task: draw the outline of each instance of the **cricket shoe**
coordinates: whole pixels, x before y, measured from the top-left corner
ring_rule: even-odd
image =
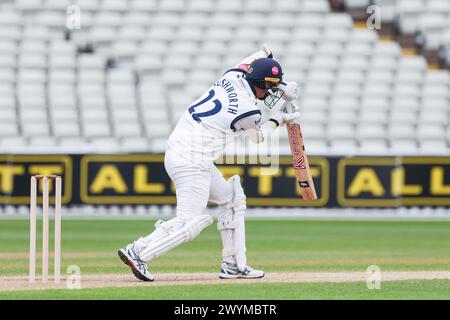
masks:
[[[118,255],[123,262],[130,267],[135,277],[143,281],[154,281],[154,277],[149,273],[148,268],[145,262],[140,259],[134,248],[134,244],[130,244],[125,247],[118,250]]]
[[[244,278],[249,279],[260,278],[264,277],[264,273],[263,271],[254,269],[249,266],[246,266],[244,270],[242,271],[238,269],[237,265],[226,263],[228,262],[222,262],[221,273],[220,271],[219,278],[224,279],[233,279]]]

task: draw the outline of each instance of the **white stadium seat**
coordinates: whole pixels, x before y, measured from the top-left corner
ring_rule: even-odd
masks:
[[[115,138],[109,137],[94,137],[90,139],[90,144],[94,153],[117,153],[120,149],[119,143]]]
[[[17,118],[17,116],[15,108],[4,108],[0,107],[0,119],[1,123],[8,122],[15,122]]]
[[[370,4],[369,0],[344,0],[344,3],[347,8],[354,9],[359,9],[368,7],[369,3]]]
[[[424,5],[422,0],[399,0],[397,3],[397,10],[399,11],[400,19],[400,25],[402,32],[407,34],[410,33],[414,33],[418,28],[418,20],[417,18],[424,9]]]
[[[381,15],[381,22],[383,23],[387,22],[388,23],[392,23],[396,17],[397,16],[396,3],[390,0],[375,0],[374,3],[379,5],[382,6],[383,10],[382,9],[380,13]]]
[[[371,156],[381,156],[386,154],[389,153],[389,149],[387,141],[383,139],[367,139],[363,141],[362,140],[357,152],[362,155]]]
[[[131,121],[138,122],[139,118],[138,110],[130,107],[126,108],[112,109],[111,112],[111,116],[113,121],[118,123],[121,121]]]
[[[81,109],[81,118],[83,122],[93,121],[99,121],[106,122],[108,119],[108,113],[106,109],[93,109],[87,108],[85,109]]]
[[[30,69],[45,69],[47,66],[47,59],[45,55],[37,55],[39,54],[27,55],[23,54],[19,57],[18,62],[18,66],[19,68]]]
[[[145,130],[147,134],[147,136],[151,138],[156,137],[168,137],[169,133],[170,134],[171,127],[166,123],[152,121],[148,121],[150,122],[145,123]]]
[[[370,108],[371,109],[361,109],[358,121],[358,123],[365,124],[371,124],[369,123],[376,124],[383,124],[388,122],[388,113],[383,111],[383,110],[376,109],[374,110]]]
[[[124,41],[117,41],[113,44],[111,48],[112,56],[114,57],[120,62],[127,60],[129,61],[133,59],[135,56],[138,49],[138,45],[136,42],[127,40],[122,40]]]
[[[424,139],[426,139],[441,138],[445,136],[445,131],[443,126],[438,124],[434,124],[424,123],[425,124],[420,123],[418,126],[416,135],[419,140]]]
[[[174,38],[175,34],[175,28],[172,26],[159,26],[157,27],[153,27],[147,32],[146,39],[148,40],[152,40],[167,41],[167,39],[171,39]]]
[[[301,111],[304,137],[317,145],[307,147],[318,154],[377,155],[385,153],[432,154],[434,150],[448,151],[449,142],[450,73],[446,70],[432,71],[423,55],[410,56],[397,42],[383,39],[377,32],[355,24],[350,13],[332,11],[328,0],[169,0],[76,0],[82,11],[82,30],[73,30],[65,35],[68,0],[7,0],[0,11],[0,148],[14,152],[5,142],[5,137],[18,140],[18,150],[36,152],[38,144],[51,152],[60,149],[69,152],[156,152],[164,150],[167,137],[185,109],[207,89],[224,71],[237,65],[242,59],[260,49],[263,43],[261,36],[283,66],[286,81],[297,81],[300,87],[299,103]],[[439,0],[342,0],[348,9],[363,10],[370,4],[381,5],[382,22],[389,21],[398,24],[402,33],[424,32],[427,49],[445,45],[450,54],[450,2]],[[280,147],[283,152],[290,152],[287,137],[283,132]]]
[[[25,149],[25,148],[27,144],[27,138],[26,138],[22,136],[8,136],[4,135],[4,138],[0,139],[0,150],[2,150],[2,152],[8,152],[11,147],[13,148],[16,147],[20,148]],[[1,133],[1,128],[0,131]]]
[[[131,0],[130,7],[131,12],[153,12],[157,7],[157,1],[155,0]],[[88,1],[90,0],[86,0],[84,1]]]
[[[80,128],[78,123],[73,121],[69,122],[70,121],[54,121],[53,128],[54,135],[57,137],[76,137],[80,136]]]
[[[331,12],[330,11],[330,5],[328,1],[326,0],[304,0],[302,3],[302,12],[323,13]]]
[[[21,125],[23,135],[29,137],[44,136],[48,136],[49,134],[49,128],[47,123],[42,121],[32,121],[30,122],[22,122]]]
[[[90,147],[88,144],[86,139],[82,137],[78,136],[76,137],[61,137],[59,140],[59,144],[62,150],[67,150],[67,152],[88,152],[90,151]]]
[[[147,152],[152,151],[149,146],[149,143],[147,139],[142,137],[124,137],[121,141],[120,147],[122,152]]]
[[[425,2],[426,10],[427,12],[431,12],[444,13],[450,14],[450,3],[446,1],[438,0],[430,0]]]
[[[57,142],[55,138],[51,137],[31,137],[29,142],[29,146],[36,147],[44,149],[53,148],[57,146]]]
[[[403,70],[398,70],[396,74],[395,82],[401,84],[410,84],[421,85],[423,81],[423,72],[419,71]]]
[[[415,111],[410,112],[403,110],[393,110],[391,114],[390,115],[390,123],[394,124],[408,124],[412,125],[417,124],[418,118],[418,117]]]
[[[419,144],[419,152],[424,155],[430,156],[431,155],[444,156],[449,154],[449,149],[447,140],[444,138],[440,138],[442,139],[430,139],[426,140],[426,139],[420,141]]]
[[[409,138],[399,139],[395,139],[391,140],[390,145],[390,152],[396,155],[417,155],[418,153],[418,144],[416,140],[408,137]]]
[[[394,71],[398,68],[397,58],[392,56],[383,56],[374,54],[370,63],[372,70],[383,71]]]
[[[163,67],[161,66],[162,62],[162,58],[158,56],[152,56],[147,54],[143,54],[136,57],[135,56],[134,64],[134,68],[135,68],[137,72],[143,72],[159,70]]]
[[[418,122],[418,123],[423,124],[427,124],[425,123],[431,124],[442,125],[446,126],[448,123],[448,115],[447,111],[442,111],[440,112],[436,110],[435,112],[431,112],[427,111],[423,112],[419,115]]]
[[[54,55],[49,57],[49,67],[53,69],[71,69],[72,74],[73,72],[72,70],[76,68],[76,59],[73,55],[65,54],[63,55]]]
[[[11,9],[13,8],[7,9],[9,8],[4,7],[0,13],[0,25],[1,27],[8,26],[18,26],[22,25],[23,21],[23,17],[20,11],[16,11]]]
[[[410,139],[414,136],[415,132],[415,128],[412,124],[404,123],[393,123],[389,126],[388,130],[388,134],[391,139],[405,139],[410,138]]]
[[[410,97],[410,96],[406,94],[407,95],[401,96],[401,95],[393,97],[391,104],[393,110],[397,110],[401,112],[408,113],[410,113],[419,110],[420,106],[420,101],[415,97]],[[399,93],[398,90],[397,93]]]
[[[150,145],[151,149],[155,152],[159,152],[160,153],[164,152],[166,148],[166,144],[167,138],[154,138],[150,140]]]
[[[334,125],[330,124],[327,126],[327,130],[326,134],[329,141],[330,141],[334,139],[340,140],[338,139],[351,139],[355,138],[355,129],[353,125],[351,124],[336,124]]]
[[[389,56],[398,57],[401,55],[401,48],[399,44],[395,42],[391,41],[392,42],[380,42],[374,45],[374,56],[379,56],[381,55],[385,57],[385,56]]]
[[[349,31],[345,29],[339,28],[338,29],[332,28],[328,28],[320,36],[322,38],[327,42],[332,42],[344,45],[349,41],[350,37]],[[312,41],[310,42],[314,42],[316,41]]]
[[[431,84],[433,85],[424,85],[422,88],[422,95],[424,99],[429,98],[434,98],[438,99],[441,98],[446,99],[450,98],[449,89],[448,85],[442,84],[444,85]]]
[[[436,98],[437,97],[424,97],[421,102],[421,108],[424,112],[427,111],[431,112],[438,111],[444,111],[444,112],[448,110],[448,106],[449,104],[448,99],[440,97]]]
[[[430,84],[438,84],[449,85],[450,83],[450,73],[443,70],[438,70],[440,71],[436,71],[428,72],[425,77],[425,83]]]
[[[351,124],[355,124],[357,121],[357,113],[356,113],[352,110],[347,110],[331,109],[329,113],[328,120],[330,122],[330,126],[333,123]]]
[[[106,122],[101,122],[97,120],[94,122],[84,122],[83,126],[84,126],[83,130],[84,134],[84,136],[88,138],[97,137],[107,137],[111,136],[111,132],[110,125]]]
[[[421,56],[416,56],[418,57],[401,57],[399,61],[399,69],[404,69],[412,71],[413,70],[421,71],[425,71],[427,67],[427,64],[425,58]]]
[[[302,135],[303,135],[305,139],[309,140],[310,139],[326,139],[325,131],[324,129],[324,125],[319,123],[309,122],[305,121],[302,125]]]
[[[311,155],[321,155],[328,154],[329,152],[329,147],[326,139],[316,139],[306,138],[305,136],[305,141],[308,145],[308,153]],[[285,152],[288,153],[289,151]]]
[[[331,153],[338,155],[347,156],[352,156],[358,153],[358,146],[356,141],[352,139],[336,139],[331,141],[330,142],[330,149]]]
[[[6,69],[0,69],[1,70],[0,75],[0,81],[3,83],[7,83],[14,84],[16,81],[16,72],[12,69],[7,68],[9,69],[4,68]],[[0,56],[0,65],[3,63],[1,62],[5,62],[5,65],[9,64],[8,61],[2,60]]]
[[[61,29],[65,26],[66,20],[66,15],[64,11],[43,11],[38,14],[35,18],[35,23],[48,27],[55,29],[57,28],[61,28]]]
[[[0,39],[0,54],[6,56],[15,56],[19,48],[16,42],[12,40],[6,40]]]
[[[368,124],[362,123],[358,125],[356,132],[356,136],[362,141],[373,139],[382,139],[386,138],[386,130],[384,125],[380,124]]]
[[[348,14],[342,13],[331,13],[325,16],[324,25],[325,28],[338,29],[344,29],[349,30],[353,28],[353,22],[352,18]]]
[[[142,134],[142,130],[140,125],[138,121],[133,122],[123,121],[119,121],[121,122],[116,122],[114,128],[114,132],[115,136],[120,137],[140,136]]]
[[[374,45],[378,40],[378,35],[376,31],[375,30],[363,29],[358,29],[356,28],[352,30],[351,35],[351,41],[354,43],[363,43],[367,45]]]
[[[23,29],[23,33],[22,35],[24,39],[29,40],[45,41],[49,41],[52,36],[52,34],[49,27],[48,27],[36,25],[34,26],[27,26]]]
[[[361,85],[356,83],[339,83],[335,85],[333,93],[336,97],[343,96],[360,96]]]
[[[20,40],[22,36],[22,32],[20,26],[2,26],[0,29],[0,40],[17,41],[19,41]]]
[[[15,122],[7,122],[3,123],[3,121],[0,126],[0,134],[2,137],[11,136],[16,136],[18,133],[18,128]]]

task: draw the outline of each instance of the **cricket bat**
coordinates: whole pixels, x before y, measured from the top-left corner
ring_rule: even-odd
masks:
[[[292,165],[295,173],[296,179],[299,185],[301,195],[304,200],[316,200],[317,196],[308,160],[304,145],[303,139],[301,131],[301,127],[299,123],[292,123],[287,125],[288,134],[292,158]],[[292,107],[295,108],[292,101],[291,103]]]

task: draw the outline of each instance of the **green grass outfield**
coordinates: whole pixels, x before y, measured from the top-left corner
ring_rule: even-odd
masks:
[[[378,265],[382,271],[450,271],[450,221],[360,221],[250,220],[247,224],[247,248],[249,264],[268,272],[330,272],[351,271],[364,272],[369,265]],[[264,283],[135,287],[70,290],[20,291],[0,291],[0,299],[51,299],[55,298],[78,299],[274,299],[450,299],[450,280],[383,281],[381,290],[368,290],[365,282],[331,283]],[[141,220],[64,220],[63,225],[63,273],[69,265],[79,265],[83,274],[126,274],[130,271],[116,256],[117,249],[137,238],[153,230],[153,221]],[[171,272],[218,272],[221,258],[220,237],[213,223],[196,240],[175,249],[151,263],[150,269],[153,274]],[[5,220],[0,220],[0,277],[17,275],[26,276],[28,271],[28,220]]]
[[[0,292],[0,299],[92,299],[103,300],[108,299],[121,300],[132,299],[187,300],[194,299],[217,300],[258,299],[262,300],[273,299],[304,300],[359,299],[393,299],[397,300],[410,299],[449,299],[450,284],[448,280],[416,280],[412,281],[391,281],[383,283],[380,290],[368,290],[365,283],[361,282],[341,283],[280,283],[235,285],[231,284],[225,285],[200,285],[145,287],[112,288],[69,290],[26,291]]]

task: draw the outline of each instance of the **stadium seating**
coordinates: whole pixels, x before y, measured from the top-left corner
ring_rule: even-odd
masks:
[[[85,0],[73,1],[51,0],[2,0],[0,4],[0,153],[35,152],[164,152],[165,141],[182,112],[225,70],[260,48],[265,41],[283,65],[287,80],[298,81],[301,91],[299,102],[303,116],[303,132],[310,152],[318,154],[381,154],[414,153],[441,154],[449,151],[448,117],[450,102],[450,76],[447,70],[428,70],[426,60],[420,56],[404,56],[398,43],[380,40],[376,31],[356,28],[347,13],[332,13],[328,0],[280,0],[276,1],[228,0],[219,1],[201,0]],[[392,20],[398,12],[405,33],[422,28],[430,39],[447,39],[450,13],[443,1],[408,0],[408,6],[402,1],[376,0],[377,4],[393,9]],[[82,10],[81,29],[66,32],[67,5],[78,4]],[[282,129],[280,151],[289,152],[286,132]],[[366,5],[366,1],[345,1],[351,6]],[[431,40],[430,45],[447,42]]]
[[[425,36],[425,48],[435,50],[442,46],[447,50],[447,56],[450,65],[450,1],[444,0],[351,0],[344,0],[345,5],[350,9],[365,8],[371,4],[377,4],[380,8],[382,21],[387,22],[396,22],[400,30],[403,34],[413,34],[420,30]]]

